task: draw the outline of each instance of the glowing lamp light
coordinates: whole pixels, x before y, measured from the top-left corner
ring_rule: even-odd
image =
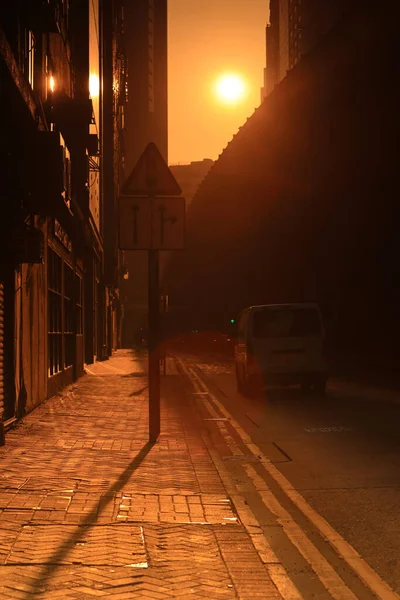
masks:
[[[99,96],[100,84],[98,75],[94,74],[90,74],[89,81],[89,89],[90,95],[92,98],[97,97]]]
[[[51,92],[54,92],[55,90],[55,80],[53,76],[50,76],[49,81],[49,87]]]

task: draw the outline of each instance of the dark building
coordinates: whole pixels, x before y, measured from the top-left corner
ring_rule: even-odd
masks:
[[[275,85],[279,80],[279,0],[270,0],[269,8],[270,14],[269,19],[269,23],[266,28],[266,66],[264,70],[264,84],[261,95],[261,100],[263,100],[273,89]]]
[[[103,166],[119,162],[118,146],[105,145],[104,133],[118,126],[105,108],[105,99],[119,106],[118,78],[123,79],[122,72],[113,77],[111,64],[105,57],[103,43],[108,38],[107,52],[115,47],[122,7],[118,0],[54,0],[50,2],[28,0],[22,3],[1,3],[0,11],[0,192],[2,215],[0,222],[0,421],[3,425],[22,415],[83,373],[85,363],[107,358],[110,346],[107,305],[112,304],[116,286],[114,266],[119,262],[116,247],[107,232],[105,217],[114,214],[117,182]]]
[[[182,194],[185,199],[186,211],[187,211],[201,183],[212,167],[215,161],[206,158],[200,161],[195,161],[185,164],[180,163],[168,166],[182,190]],[[171,259],[172,252],[162,252],[160,258],[160,277],[163,293],[168,295],[168,288],[163,285],[164,275],[166,266]]]
[[[120,279],[124,269],[123,255],[118,249],[118,198],[120,188],[125,178],[124,167],[126,149],[125,124],[125,112],[128,92],[127,85],[127,59],[125,49],[125,34],[126,28],[123,0],[102,0],[103,25],[102,29],[103,51],[101,66],[103,75],[103,100],[102,121],[103,131],[101,152],[103,159],[101,172],[103,217],[103,227],[102,231],[105,252],[104,263],[104,279],[106,294],[106,317],[107,329],[105,333],[108,355],[121,346],[121,322]]]
[[[167,0],[132,0],[126,2],[125,11],[126,29],[125,27],[126,38],[125,45],[128,64],[128,101],[125,111],[126,145],[126,175],[130,173],[144,149],[149,142],[155,142],[166,162],[168,153],[167,120],[168,116],[167,111]]]
[[[312,50],[323,38],[347,13],[358,1],[356,0],[270,0],[269,7],[270,12],[269,21],[266,30],[266,67],[264,71],[264,86],[261,93],[262,101],[299,61],[302,57]]]
[[[187,223],[187,251],[173,255],[167,274],[170,304],[185,305],[192,318],[222,330],[231,317],[248,305],[279,302],[318,301],[329,323],[331,349],[337,359],[350,358],[372,364],[399,359],[398,339],[400,334],[398,275],[399,238],[397,229],[399,206],[397,200],[398,179],[396,166],[399,124],[397,72],[400,39],[397,30],[398,5],[394,0],[385,5],[365,0],[352,9],[283,79],[242,127],[218,159],[202,183],[189,208]]]
[[[128,101],[125,108],[125,176],[129,175],[143,151],[149,142],[155,142],[166,162],[168,158],[167,87],[167,0],[132,0],[126,3],[125,12],[126,23],[125,34],[125,45],[128,64]],[[147,321],[147,251],[124,252],[129,279],[121,279],[121,290],[123,301],[124,320],[123,328],[123,346],[132,345],[135,330]]]
[[[182,190],[182,194],[186,201],[186,208],[188,208],[202,181],[205,177],[214,163],[213,159],[204,159],[201,161],[195,161],[185,164],[178,164],[170,165],[170,169]]]

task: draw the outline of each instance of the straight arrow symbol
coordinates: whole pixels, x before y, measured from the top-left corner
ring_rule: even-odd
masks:
[[[134,245],[137,245],[138,227],[138,222],[137,224],[138,218],[139,206],[135,205],[132,207],[133,213],[133,231]]]

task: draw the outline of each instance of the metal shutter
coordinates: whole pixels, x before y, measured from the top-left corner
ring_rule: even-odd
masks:
[[[0,421],[2,420],[4,411],[4,286],[2,282],[0,282]]]

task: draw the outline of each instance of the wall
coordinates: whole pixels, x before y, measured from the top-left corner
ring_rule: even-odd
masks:
[[[336,343],[355,352],[397,353],[396,344],[400,330],[398,315],[399,289],[392,284],[398,277],[399,238],[396,229],[400,209],[396,201],[398,184],[395,164],[396,132],[399,125],[395,73],[399,44],[395,23],[384,8],[377,10],[375,3],[366,2],[360,10],[353,13],[290,72],[235,136],[205,179],[192,203],[188,217],[188,247],[186,253],[174,255],[168,275],[171,304],[190,304],[194,313],[220,321],[249,304],[288,301],[315,300],[337,318]],[[390,331],[390,341],[383,341]]]
[[[166,162],[168,162],[167,107],[167,0],[138,0],[125,4],[125,46],[128,64],[128,96],[125,114],[126,139],[125,169],[124,176],[128,177],[146,146],[150,142],[155,142]],[[133,333],[147,318],[147,251],[142,251],[124,252],[129,274],[129,280],[121,282],[121,298],[124,305],[124,322],[122,334],[123,345],[131,345]],[[152,14],[154,20],[152,26],[149,18]]]
[[[283,79],[289,69],[289,0],[281,0],[279,3],[279,80]]]
[[[20,414],[31,410],[43,401],[47,396],[47,288],[46,265],[24,265],[16,272],[15,286],[15,385],[18,408]]]

